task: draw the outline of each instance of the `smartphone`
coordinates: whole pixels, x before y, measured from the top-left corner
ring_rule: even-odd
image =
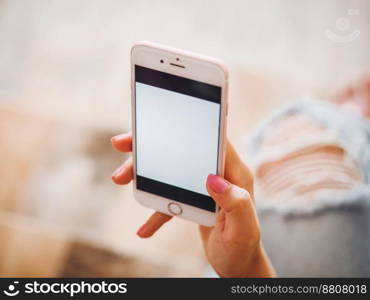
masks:
[[[132,121],[133,137],[134,195],[138,202],[145,206],[169,215],[176,216],[207,226],[214,226],[218,207],[208,193],[206,187],[206,180],[209,173],[223,176],[226,132],[228,76],[228,72],[221,62],[211,58],[147,42],[143,42],[132,46],[131,55]]]

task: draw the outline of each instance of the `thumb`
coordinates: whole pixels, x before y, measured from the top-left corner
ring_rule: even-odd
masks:
[[[248,191],[230,183],[221,177],[211,174],[207,178],[207,190],[218,206],[225,212],[227,225],[231,229],[240,229],[244,230],[251,226],[255,225],[258,226],[257,217],[252,199]]]

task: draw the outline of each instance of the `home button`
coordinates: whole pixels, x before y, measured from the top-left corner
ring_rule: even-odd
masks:
[[[171,214],[174,215],[178,215],[182,214],[182,209],[180,205],[176,203],[172,202],[171,201],[168,205],[168,209]]]

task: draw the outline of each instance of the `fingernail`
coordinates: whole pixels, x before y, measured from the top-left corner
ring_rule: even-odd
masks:
[[[142,236],[146,235],[145,234],[146,227],[144,223],[137,231],[136,234],[141,237]]]
[[[113,172],[112,177],[112,178],[117,176],[123,172],[124,168],[122,165],[121,167],[120,167],[116,170]]]
[[[212,174],[209,174],[207,178],[207,183],[212,190],[217,193],[222,193],[226,191],[229,187],[229,183],[227,181],[220,177]]]
[[[125,137],[127,134],[120,134],[115,136],[114,136],[111,138],[111,142],[114,142]]]

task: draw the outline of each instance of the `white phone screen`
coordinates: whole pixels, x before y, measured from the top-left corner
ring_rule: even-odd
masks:
[[[221,88],[211,85],[135,65],[135,101],[136,123],[136,176],[137,188],[155,194],[212,211],[216,208],[214,202],[209,196],[206,189],[206,179],[209,173],[217,174],[221,96]]]

